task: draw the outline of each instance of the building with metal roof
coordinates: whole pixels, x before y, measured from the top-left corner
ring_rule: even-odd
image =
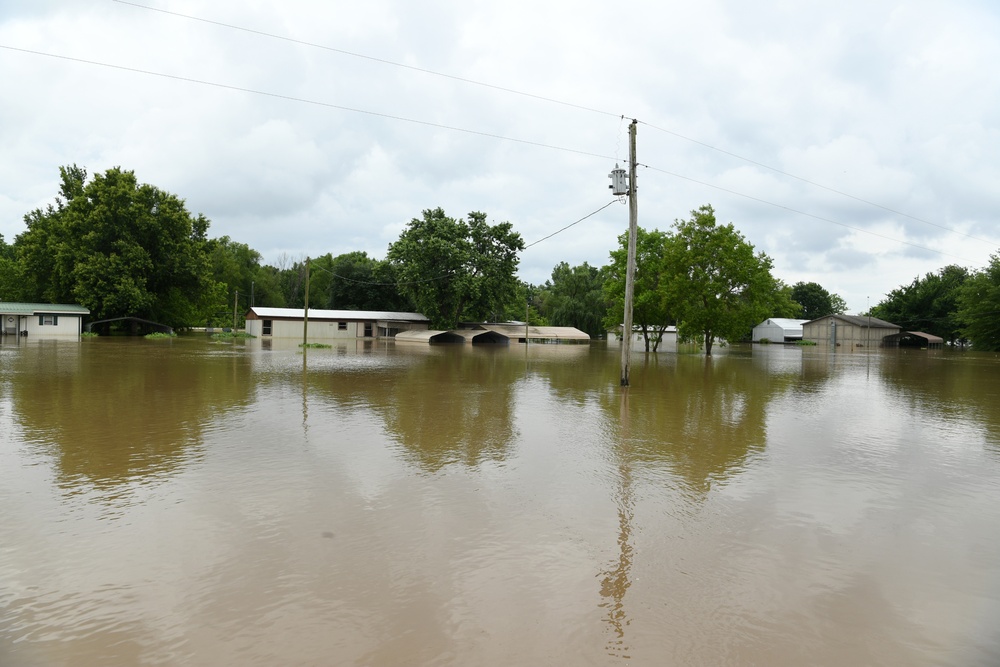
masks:
[[[918,347],[923,349],[943,348],[944,338],[922,332],[908,331],[886,336],[883,341],[884,346],[889,347]]]
[[[803,340],[823,345],[842,347],[881,347],[885,338],[901,332],[901,326],[874,317],[833,314],[803,323]]]
[[[420,313],[377,311],[308,309],[308,334],[310,340],[320,340],[391,337],[402,331],[428,329],[429,319]],[[303,338],[306,325],[306,314],[303,308],[279,308],[254,306],[246,314],[246,333],[263,338]]]
[[[469,325],[458,329],[444,331],[440,330],[411,330],[398,333],[394,338],[399,342],[497,344],[508,344],[512,341],[522,343],[526,340],[542,342],[568,342],[581,343],[590,341],[590,336],[584,332],[572,327],[535,326],[509,323],[499,324],[485,323]]]
[[[768,318],[753,328],[752,341],[758,343],[765,339],[769,342],[776,343],[801,340],[803,336],[803,325],[808,321],[801,319],[777,318]]]
[[[59,304],[0,302],[0,333],[6,336],[75,337],[83,331],[82,319],[90,313],[89,309],[77,304]]]

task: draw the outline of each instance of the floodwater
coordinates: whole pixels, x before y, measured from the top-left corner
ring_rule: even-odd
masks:
[[[772,346],[725,349],[711,359],[685,354],[634,355],[629,390],[619,388],[619,350],[604,344],[458,347],[366,341],[303,353],[291,342],[214,343],[196,336],[169,340],[3,341],[0,345],[0,664],[5,667],[127,665],[762,665],[1000,665],[1000,357],[907,349],[870,354]]]

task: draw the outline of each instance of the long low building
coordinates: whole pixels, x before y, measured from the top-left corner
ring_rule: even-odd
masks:
[[[803,324],[803,340],[810,341],[819,344],[841,347],[880,347],[886,337],[900,333],[901,326],[873,317],[836,314],[822,317]]]
[[[485,323],[465,326],[459,329],[410,331],[401,332],[394,337],[399,342],[496,344],[508,344],[512,341],[522,343],[526,340],[531,341],[583,343],[590,341],[590,335],[573,327],[537,326],[518,324],[497,324]]]
[[[0,321],[2,325],[0,332],[6,336],[77,337],[82,331],[82,322],[84,317],[90,313],[89,309],[80,305],[68,304],[19,303],[13,302],[0,302]]]
[[[246,333],[262,338],[303,338],[304,330],[308,325],[308,339],[316,340],[392,337],[402,331],[427,330],[429,322],[427,316],[417,313],[374,311],[309,309],[307,325],[305,309],[262,307],[251,307],[246,316]]]

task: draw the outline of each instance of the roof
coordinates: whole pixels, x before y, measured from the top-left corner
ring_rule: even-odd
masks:
[[[943,344],[944,340],[943,338],[935,335],[914,331],[902,331],[898,333],[886,336],[886,340],[899,339],[911,336],[917,337],[926,340],[928,344]]]
[[[874,317],[856,315],[834,314],[825,316],[806,322],[806,324],[810,324],[830,318],[840,320],[859,327],[866,328],[870,326],[872,328],[884,328],[901,329],[899,325]]]
[[[525,325],[501,324],[483,324],[473,328],[464,328],[447,331],[435,330],[404,331],[396,334],[395,341],[426,342],[503,342],[507,339],[523,339],[525,335]],[[572,327],[550,327],[528,326],[528,339],[590,340],[590,335]]]
[[[83,306],[75,304],[56,304],[34,303],[0,302],[0,313],[5,314],[27,315],[52,314],[86,315],[90,313],[89,309]]]
[[[534,339],[590,340],[590,335],[573,327],[545,326],[529,326],[527,328],[527,338]],[[482,324],[484,329],[500,333],[510,338],[517,338],[524,339],[526,330],[525,325],[507,324]]]
[[[308,318],[316,320],[376,320],[429,322],[428,318],[422,314],[416,313],[381,311],[341,310],[310,309]],[[260,318],[276,318],[305,319],[304,309],[294,308],[255,307],[249,309]]]
[[[809,320],[784,318],[769,318],[757,326],[769,324],[775,325],[787,329],[801,329],[802,325],[806,323]]]

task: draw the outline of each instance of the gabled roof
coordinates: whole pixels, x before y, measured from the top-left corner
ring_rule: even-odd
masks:
[[[539,326],[529,325],[527,329],[528,339],[590,340],[590,335],[573,327],[551,326]],[[524,324],[484,324],[480,325],[485,329],[500,333],[510,338],[524,338],[526,331]]]
[[[796,328],[801,329],[802,325],[806,323],[808,320],[801,319],[781,318],[768,318],[763,324],[769,323],[787,329]]]
[[[866,328],[870,326],[873,328],[886,328],[901,329],[899,325],[874,317],[838,314],[828,315],[806,322],[806,324],[810,324],[831,318],[846,322],[855,326]]]
[[[423,322],[429,321],[427,317],[418,313],[381,311],[337,310],[314,309],[309,308],[309,318],[317,320],[377,320]],[[288,308],[258,307],[254,306],[249,310],[262,318],[281,318],[304,319],[304,308]]]
[[[4,314],[27,315],[52,314],[86,315],[90,313],[89,309],[77,304],[55,304],[33,303],[5,302],[0,302],[0,313]]]

